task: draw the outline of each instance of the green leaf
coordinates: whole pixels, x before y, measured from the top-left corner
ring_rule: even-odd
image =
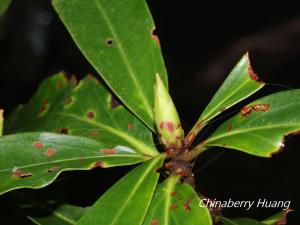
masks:
[[[186,184],[178,184],[178,178],[174,176],[168,178],[162,183],[156,189],[154,197],[152,201],[143,225],[186,225],[195,224],[208,225],[212,225],[212,221],[208,209],[203,207],[199,207],[200,200],[198,196],[195,192],[192,187]]]
[[[284,146],[284,135],[295,134],[300,130],[300,116],[299,112],[300,104],[300,89],[297,90],[292,90],[279,92],[257,100],[242,108],[240,113],[225,122],[204,142],[204,146],[218,146],[232,148],[251,154],[264,157],[270,157],[275,152],[283,148]]]
[[[4,120],[3,115],[3,111],[4,110],[0,109],[0,136],[2,136],[3,132],[3,126]]]
[[[156,171],[162,164],[164,156],[160,155],[141,165],[130,172],[105,193],[86,213],[79,222],[78,225],[104,224],[107,225],[126,225],[131,224],[140,225],[143,221],[155,190],[159,175]]]
[[[286,218],[289,213],[293,211],[294,210],[288,209],[286,210],[285,210],[274,215],[268,218],[263,220],[262,222],[267,225],[274,225],[278,224],[285,222],[286,224]]]
[[[8,7],[11,2],[11,0],[0,0],[0,16],[6,11]]]
[[[187,141],[190,145],[195,137],[206,124],[215,117],[221,113],[225,110],[243,100],[251,95],[263,87],[264,83],[259,80],[258,76],[254,73],[249,60],[248,54],[245,54],[233,69],[229,75],[214,96],[210,102],[204,110],[197,122],[190,132],[187,137]]]
[[[123,102],[130,109],[144,122],[154,131],[154,125],[153,114],[155,74],[158,72],[167,87],[167,76],[162,58],[158,39],[153,33],[155,26],[151,17],[150,13],[144,0],[80,0],[64,1],[66,0],[53,0],[52,3],[63,22],[81,51],[114,92]]]
[[[152,134],[142,122],[141,122],[123,106],[117,104],[113,97],[104,86],[91,76],[86,76],[77,86],[74,78],[68,79],[61,73],[46,80],[42,83],[35,95],[26,106],[18,108],[8,119],[5,124],[5,129],[6,133],[38,131],[56,132],[67,133],[73,135],[83,136],[96,139],[112,147],[118,145],[128,146],[144,154],[153,156],[158,154],[153,142]]]
[[[82,207],[71,205],[62,200],[60,194],[61,196],[62,192],[56,189],[52,190],[46,189],[47,190],[42,189],[41,192],[28,192],[28,189],[24,192],[13,192],[7,196],[7,202],[15,207],[25,215],[33,222],[36,224],[51,225],[66,225],[75,224],[83,216],[87,209]],[[57,193],[52,193],[55,191]]]
[[[10,135],[0,137],[0,194],[16,189],[23,188],[39,188],[49,185],[62,171],[71,170],[84,170],[91,169],[95,167],[108,167],[133,164],[146,160],[145,156],[128,147],[116,146],[112,149],[100,142],[96,140],[80,137],[50,133],[26,133],[22,134]]]

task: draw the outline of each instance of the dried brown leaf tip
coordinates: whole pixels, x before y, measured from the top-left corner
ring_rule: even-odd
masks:
[[[50,157],[54,156],[56,154],[56,150],[53,148],[49,148],[45,151],[44,155],[45,153],[45,156]]]
[[[255,111],[256,112],[265,112],[269,110],[271,106],[270,104],[256,104],[254,105],[246,106],[241,109],[240,112],[243,117],[247,117],[249,116],[251,112]]]
[[[31,177],[32,175],[32,173],[27,173],[20,169],[16,167],[14,168],[13,168],[12,172],[12,176],[18,178],[22,178]]]

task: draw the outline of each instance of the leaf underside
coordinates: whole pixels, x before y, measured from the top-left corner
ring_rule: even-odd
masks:
[[[152,156],[158,154],[153,143],[152,135],[145,125],[141,122],[123,106],[118,104],[111,94],[107,90],[104,86],[91,76],[87,76],[76,85],[76,81],[74,78],[68,79],[61,73],[44,81],[40,86],[37,92],[27,105],[17,108],[13,114],[8,118],[5,124],[5,134],[9,133],[39,131],[65,133],[78,136],[82,136],[98,140],[107,145],[112,147],[118,145],[128,146],[144,154]]]
[[[143,221],[155,190],[159,175],[156,170],[161,167],[164,158],[160,155],[144,163],[130,172],[110,188],[87,212],[79,221],[78,225],[102,224],[109,225],[126,225],[134,223],[136,225],[141,225]]]
[[[211,225],[212,223],[208,209],[199,207],[200,200],[198,196],[192,188],[192,187],[186,184],[178,184],[178,178],[174,177],[168,177],[164,182],[160,184],[157,188],[146,217],[143,225],[151,225],[155,224],[164,225],[188,225],[192,224],[207,225]]]
[[[0,137],[0,194],[16,189],[23,188],[40,188],[46,186],[55,180],[59,173],[68,170],[87,170],[96,167],[108,167],[134,164],[146,160],[145,156],[127,147],[120,146],[116,146],[112,149],[99,141],[87,138],[51,133],[26,133],[22,134],[10,135]]]
[[[260,99],[253,102],[242,108],[240,113],[225,122],[204,142],[204,146],[220,146],[239,150],[251,154],[264,157],[270,157],[274,153],[284,147],[284,135],[295,134],[300,130],[300,116],[299,112],[300,106],[300,89],[297,90],[292,90],[279,92]]]
[[[152,33],[155,28],[152,18],[144,0],[127,0],[123,1],[115,0],[75,0],[71,1],[57,0],[53,0],[52,3],[58,14],[73,38],[78,47],[100,75],[102,76],[109,86],[128,108],[134,112],[145,124],[154,131],[153,108],[154,94],[155,74],[159,73],[167,87],[167,75],[162,57],[158,38]]]

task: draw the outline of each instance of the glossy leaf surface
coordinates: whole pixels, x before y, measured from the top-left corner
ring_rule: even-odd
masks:
[[[110,188],[87,212],[81,219],[77,225],[103,224],[108,225],[126,225],[130,224],[141,225],[143,221],[155,190],[159,175],[156,170],[161,167],[163,160],[163,156],[160,155],[144,163],[130,172]]]
[[[254,72],[250,64],[248,54],[245,54],[233,69],[228,76],[214,96],[210,102],[204,110],[197,122],[187,137],[187,141],[191,142],[197,133],[212,119],[230,107],[238,103],[251,95],[263,87],[264,83],[260,81],[258,77]]]
[[[212,225],[212,223],[208,209],[204,207],[199,207],[200,200],[196,192],[192,188],[192,187],[186,184],[178,184],[178,178],[174,177],[169,177],[162,183],[156,189],[154,197],[152,201],[145,220],[143,225],[185,225],[195,224],[208,225]]]
[[[251,154],[264,157],[270,157],[275,152],[284,147],[284,136],[290,134],[296,134],[300,129],[300,116],[299,112],[300,106],[300,89],[296,90],[292,90],[279,92],[257,100],[242,108],[240,113],[225,122],[204,142],[204,146],[218,146],[236,149]]]
[[[5,128],[6,133],[41,131],[65,133],[78,136],[84,136],[98,140],[112,147],[118,145],[127,146],[147,155],[156,155],[157,153],[152,139],[152,135],[145,125],[141,122],[123,106],[118,104],[111,94],[107,90],[104,86],[91,76],[87,76],[76,85],[76,81],[74,78],[68,79],[61,73],[44,81],[40,86],[37,92],[27,105],[20,107],[8,118]]]
[[[130,109],[154,131],[154,124],[153,115],[155,74],[158,72],[167,86],[167,77],[161,53],[158,39],[153,33],[155,26],[151,17],[150,13],[144,0],[80,0],[64,1],[66,0],[53,0],[52,2],[57,12],[81,51],[114,92],[122,101]]]
[[[145,156],[127,147],[117,146],[114,148],[107,148],[107,146],[99,141],[82,137],[50,133],[26,133],[22,134],[10,135],[0,137],[0,195],[11,190],[21,188],[41,188],[51,183],[57,177],[60,172],[68,170],[84,170],[91,169],[95,167],[108,167],[133,164],[146,160]]]

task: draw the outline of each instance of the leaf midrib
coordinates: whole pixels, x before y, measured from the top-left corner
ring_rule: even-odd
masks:
[[[153,160],[153,161],[148,167],[146,171],[144,171],[144,173],[140,178],[139,180],[134,187],[133,189],[132,187],[131,193],[128,197],[126,201],[122,204],[122,206],[118,212],[115,216],[113,221],[109,224],[112,225],[116,224],[117,221],[120,216],[125,209],[127,204],[134,195],[137,190],[140,186],[140,184],[144,181],[146,177],[149,173],[149,172],[153,170],[153,166],[162,158],[158,157],[157,158]]]

